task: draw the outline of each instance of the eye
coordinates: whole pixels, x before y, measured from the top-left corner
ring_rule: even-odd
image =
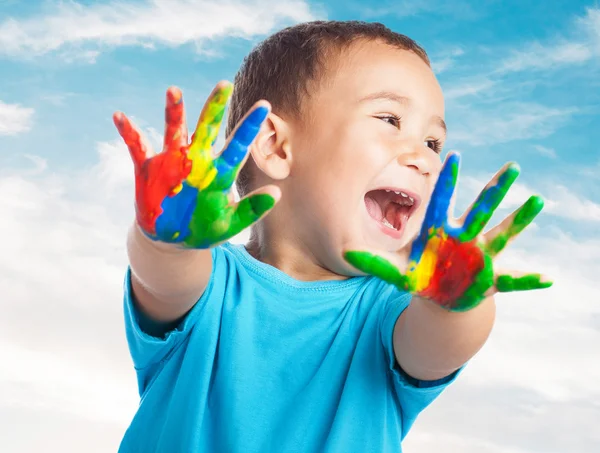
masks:
[[[389,124],[398,129],[400,128],[400,124],[401,124],[400,118],[394,115],[384,115],[386,116],[382,116],[376,117],[379,119]]]
[[[436,140],[427,140],[425,143],[427,147],[428,147],[438,154],[441,153],[442,148],[442,144],[440,140],[438,139],[434,139]]]

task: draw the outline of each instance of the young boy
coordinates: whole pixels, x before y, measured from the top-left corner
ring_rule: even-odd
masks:
[[[453,381],[464,364],[484,345],[494,323],[494,292],[548,287],[538,275],[497,275],[491,259],[541,211],[542,201],[536,196],[486,235],[480,233],[519,172],[513,163],[502,169],[461,220],[448,222],[447,214],[457,175],[458,155],[449,155],[442,170],[440,155],[446,135],[443,95],[424,51],[413,41],[378,24],[354,22],[313,22],[288,28],[272,36],[252,51],[237,74],[228,123],[229,141],[221,155],[211,152],[232,86],[221,82],[206,103],[193,138],[188,142],[181,93],[172,87],[167,94],[164,152],[152,156],[126,117],[118,112],[113,118],[134,159],[136,180],[136,219],[127,241],[130,262],[125,285],[126,332],[139,383],[141,405],[122,441],[120,452],[329,452],[397,452],[417,415]],[[226,241],[252,224],[251,238],[244,247]],[[242,200],[235,204],[231,189],[241,168],[237,184]]]

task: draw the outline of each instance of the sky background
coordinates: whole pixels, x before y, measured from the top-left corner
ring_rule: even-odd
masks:
[[[523,172],[498,214],[507,214],[535,192],[546,198],[546,209],[500,259],[504,267],[544,272],[555,278],[555,286],[547,291],[498,297],[498,321],[490,340],[460,377],[418,420],[403,446],[408,453],[567,453],[600,452],[600,187],[600,4],[591,1],[439,0],[380,2],[275,0],[38,1],[0,0],[0,450],[4,452],[114,452],[138,405],[136,381],[125,340],[122,311],[122,285],[126,267],[125,234],[133,218],[133,171],[129,156],[111,121],[112,112],[120,109],[135,120],[160,150],[165,90],[171,85],[182,87],[190,121],[194,122],[215,82],[232,79],[245,54],[262,39],[283,26],[312,19],[360,19],[380,22],[417,40],[427,51],[447,97],[448,147],[463,154],[457,207],[464,208],[504,162],[516,159]]]

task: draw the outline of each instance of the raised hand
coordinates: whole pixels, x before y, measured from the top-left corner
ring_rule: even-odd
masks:
[[[518,166],[513,163],[506,164],[482,192],[467,212],[461,226],[452,226],[461,222],[449,221],[449,208],[458,177],[459,154],[449,154],[442,169],[431,198],[420,233],[412,245],[407,269],[403,274],[395,263],[397,259],[393,254],[383,253],[378,254],[365,251],[347,251],[344,256],[349,263],[363,272],[380,278],[408,292],[430,300],[452,311],[465,311],[473,308],[493,293],[547,288],[553,284],[543,280],[540,274],[497,273],[494,269],[493,259],[506,247],[507,243],[528,226],[543,208],[543,200],[537,196],[530,197],[528,201],[496,227],[485,234],[481,233],[520,172]]]
[[[127,145],[134,164],[136,193],[136,219],[143,232],[154,240],[178,244],[187,248],[209,248],[229,239],[264,216],[275,204],[279,195],[278,189],[273,186],[264,187],[245,197],[237,203],[233,203],[232,185],[247,156],[249,147],[270,111],[269,105],[264,101],[256,104],[240,122],[218,157],[213,156],[212,148],[218,134],[227,102],[233,90],[232,84],[221,82],[213,91],[205,104],[190,143],[188,138],[182,94],[178,88],[170,88],[167,92],[165,115],[166,119],[163,151],[158,154],[152,153],[140,133],[123,113],[115,113],[113,120],[120,134]]]

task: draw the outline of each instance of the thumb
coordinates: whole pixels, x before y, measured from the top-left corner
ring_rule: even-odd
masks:
[[[233,237],[265,216],[275,205],[279,200],[281,196],[281,190],[275,185],[268,185],[252,192],[240,200],[234,208],[234,213],[232,217],[229,230],[227,234],[229,237]]]
[[[366,250],[360,250],[346,249],[343,254],[345,260],[354,267],[365,274],[374,276],[386,282],[394,285],[404,290],[408,290],[408,277],[400,271],[400,257],[388,252],[378,252]]]

